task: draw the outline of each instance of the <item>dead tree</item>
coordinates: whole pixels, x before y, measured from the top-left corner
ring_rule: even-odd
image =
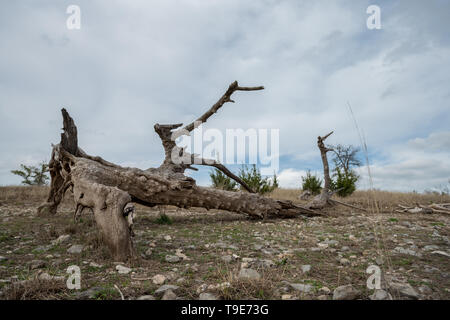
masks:
[[[327,148],[324,143],[325,139],[329,137],[333,132],[333,131],[322,137],[318,136],[317,140],[317,144],[320,151],[323,166],[324,174],[324,186],[321,191],[321,193],[313,198],[307,205],[308,208],[313,209],[320,209],[333,204],[330,200],[333,193],[331,191],[331,180],[329,172],[329,168],[327,156],[327,152],[332,151],[332,149]]]
[[[333,131],[322,137],[318,136],[317,144],[320,151],[323,166],[324,174],[324,186],[320,194],[314,197],[306,206],[307,208],[312,209],[322,209],[328,206],[339,204],[359,210],[366,211],[365,209],[354,206],[331,198],[334,194],[340,190],[332,190],[332,181],[330,177],[328,160],[327,156],[327,152],[334,151],[332,148],[325,146],[324,142],[333,132]]]
[[[65,109],[62,109],[63,123],[63,130],[60,143],[53,147],[49,168],[51,176],[51,186],[47,202],[38,208],[38,214],[55,214],[67,189],[72,190],[76,206],[76,214],[87,208],[92,210],[97,224],[115,260],[124,261],[134,255],[131,234],[132,219],[134,207],[130,203],[136,203],[151,207],[158,205],[171,205],[183,208],[198,207],[209,209],[221,209],[260,218],[271,217],[295,217],[299,215],[319,215],[316,212],[288,201],[277,200],[265,197],[249,192],[232,192],[206,187],[197,186],[195,180],[184,175],[185,169],[194,169],[193,164],[213,166],[237,181],[251,192],[249,187],[221,164],[213,160],[200,158],[175,145],[175,139],[183,135],[189,135],[196,127],[205,122],[227,102],[234,102],[230,96],[236,91],[247,91],[262,90],[264,87],[240,87],[235,80],[229,87],[223,96],[205,113],[195,121],[180,129],[183,124],[155,125],[154,129],[161,139],[165,152],[165,158],[160,167],[145,170],[123,167],[109,162],[99,157],[86,154],[78,145],[77,136],[77,129],[73,120]]]

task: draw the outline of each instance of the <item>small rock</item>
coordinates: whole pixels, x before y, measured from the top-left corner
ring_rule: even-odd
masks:
[[[182,259],[178,256],[174,255],[166,255],[165,257],[165,261],[171,263],[176,263],[180,261]]]
[[[54,245],[57,245],[68,242],[70,240],[71,236],[72,235],[67,234],[66,235],[62,235],[60,236],[56,239],[50,242]]]
[[[150,256],[152,255],[152,248],[150,248],[145,251],[145,256],[149,257]]]
[[[349,249],[349,247],[347,246],[343,246],[341,249],[341,251],[348,251]]]
[[[168,241],[172,240],[172,237],[170,235],[166,235],[165,237],[164,235],[164,240]]]
[[[358,297],[359,293],[358,289],[357,291],[350,283],[350,285],[346,285],[340,286],[335,289],[333,293],[333,300],[354,300]]]
[[[166,280],[166,277],[164,275],[159,274],[155,275],[152,279],[153,283],[159,285],[163,284]]]
[[[430,287],[424,285],[419,287],[418,288],[418,289],[422,294],[427,295],[431,295],[433,292]]]
[[[322,287],[318,290],[326,294],[330,294],[331,292],[331,290],[327,287]]]
[[[117,265],[116,267],[116,271],[117,270],[119,274],[127,274],[131,272],[132,270],[132,269],[121,265]]]
[[[294,289],[301,292],[305,293],[309,293],[311,291],[312,287],[311,285],[305,284],[293,283],[288,284]]]
[[[67,251],[68,253],[75,254],[79,254],[83,251],[84,247],[83,245],[72,245]]]
[[[32,260],[30,264],[30,269],[35,270],[33,269],[37,269],[44,268],[46,266],[46,262],[41,260]]]
[[[377,265],[381,265],[380,266],[384,264],[384,261],[383,257],[379,256],[375,259],[375,263],[376,261]]]
[[[161,299],[162,300],[176,300],[177,298],[176,294],[170,289],[169,289],[165,291]]]
[[[427,245],[423,247],[423,250],[428,251],[438,250],[439,248],[439,246],[435,245]]]
[[[94,262],[90,262],[89,266],[96,268],[101,268],[104,266],[99,264],[98,264]]]
[[[49,281],[53,279],[54,278],[47,273],[43,273],[39,275],[38,278],[40,280],[42,280]]]
[[[307,273],[310,272],[311,268],[311,265],[302,265],[301,268],[303,273]]]
[[[218,298],[213,294],[204,292],[199,295],[199,300],[218,300]]]
[[[139,300],[155,300],[155,297],[151,295],[146,295],[142,296],[136,299]]]
[[[76,293],[77,298],[81,300],[90,299],[92,299],[96,297],[97,293],[105,289],[101,287],[93,287],[89,289],[82,292]]]
[[[282,300],[291,300],[293,296],[289,294],[283,294],[281,297]]]
[[[371,299],[369,300],[392,300],[392,296],[386,291],[381,289],[376,289],[372,295],[368,297]]]
[[[0,262],[6,261],[9,259],[5,257],[3,257],[5,256],[0,256]]]
[[[395,297],[395,295],[399,295],[400,297],[412,299],[419,299],[419,295],[418,294],[411,285],[404,283],[399,283],[391,282],[390,284],[389,282],[389,287]]]
[[[450,255],[447,253],[443,251],[433,251],[430,253],[440,255],[448,257],[450,257]]]
[[[158,296],[159,296],[163,294],[168,290],[175,291],[180,287],[173,285],[164,285],[162,286],[156,290],[154,294]]]
[[[256,270],[248,268],[249,269],[245,268],[240,270],[238,277],[241,279],[257,280],[261,278],[261,276]]]
[[[395,250],[394,251],[401,254],[405,254],[415,256],[420,257],[423,256],[419,253],[415,251],[410,249],[406,249],[402,247],[397,247],[393,249]]]
[[[230,263],[233,259],[231,255],[226,255],[224,256],[223,257],[222,255],[221,260],[226,263]]]
[[[326,295],[321,295],[316,298],[319,300],[328,300],[328,296]]]
[[[345,258],[342,258],[339,260],[340,264],[346,265],[350,263],[350,261],[349,260]]]

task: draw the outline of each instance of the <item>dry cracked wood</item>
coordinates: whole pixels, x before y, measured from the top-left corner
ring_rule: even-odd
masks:
[[[264,197],[254,193],[244,192],[233,192],[198,186],[193,179],[184,175],[185,169],[193,169],[192,164],[210,165],[219,169],[242,184],[248,191],[252,190],[219,163],[192,155],[176,145],[175,138],[189,133],[206,120],[227,102],[233,102],[230,97],[237,90],[248,91],[264,89],[261,87],[240,87],[236,81],[229,86],[225,94],[204,114],[195,122],[175,131],[174,129],[180,128],[183,124],[164,125],[156,124],[155,129],[162,141],[165,151],[165,159],[160,167],[145,170],[122,167],[97,157],[89,156],[79,148],[77,140],[77,129],[73,120],[65,109],[62,109],[64,127],[60,143],[53,147],[51,160],[49,164],[51,176],[51,187],[47,202],[38,208],[38,214],[54,214],[67,189],[71,188],[77,208],[76,214],[86,208],[90,208],[115,260],[123,261],[133,256],[132,230],[133,202],[148,206],[165,205],[172,205],[185,208],[196,207],[227,210],[260,218],[271,217],[294,217],[300,215],[319,215],[315,211],[296,205],[289,201],[282,201]]]

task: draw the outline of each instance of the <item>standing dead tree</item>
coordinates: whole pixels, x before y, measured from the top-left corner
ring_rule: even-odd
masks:
[[[327,156],[327,152],[334,151],[332,148],[325,146],[324,142],[333,132],[333,131],[322,137],[318,136],[317,140],[317,144],[320,151],[323,166],[324,174],[324,186],[321,191],[321,193],[313,198],[306,206],[307,208],[312,209],[320,209],[337,204],[339,204],[363,211],[367,211],[365,209],[354,206],[331,198],[338,190],[332,190],[332,181],[330,177],[328,160]]]
[[[241,184],[246,190],[253,191],[221,164],[213,160],[200,158],[177,146],[175,142],[176,138],[190,134],[196,127],[205,122],[227,102],[234,102],[230,96],[236,91],[252,91],[265,89],[261,87],[242,87],[235,81],[229,87],[225,93],[211,108],[195,121],[182,128],[182,124],[155,125],[154,129],[161,139],[165,152],[165,158],[160,167],[145,170],[122,167],[95,156],[88,155],[78,146],[77,129],[73,120],[65,109],[62,109],[63,123],[63,130],[60,143],[53,147],[49,168],[51,176],[51,187],[47,201],[37,209],[39,214],[55,214],[66,190],[71,189],[76,203],[76,214],[87,208],[92,210],[96,222],[116,260],[124,261],[133,255],[132,232],[131,228],[134,208],[132,202],[151,207],[158,205],[172,205],[183,208],[194,207],[202,207],[208,209],[221,209],[260,218],[271,217],[294,217],[300,215],[318,215],[318,213],[307,208],[285,201],[268,198],[249,192],[233,192],[198,186],[193,179],[184,175],[185,169],[194,169],[191,164],[214,166]]]

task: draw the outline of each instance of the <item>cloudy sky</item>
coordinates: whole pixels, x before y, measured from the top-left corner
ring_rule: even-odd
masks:
[[[209,120],[204,129],[253,128],[279,129],[280,180],[283,187],[299,187],[304,170],[321,171],[320,155],[316,146],[316,137],[335,130],[328,143],[362,145],[348,106],[349,102],[360,131],[366,141],[374,187],[387,190],[420,191],[450,184],[450,1],[421,1],[240,1],[236,0],[134,1],[30,1],[21,0],[2,3],[0,14],[0,185],[20,184],[20,179],[9,172],[23,163],[31,165],[50,158],[51,143],[57,143],[62,125],[60,109],[65,106],[77,123],[80,145],[85,151],[122,165],[143,168],[158,166],[163,158],[163,149],[152,127],[156,123],[190,122],[213,104],[234,80],[245,86],[265,85],[265,91],[239,92],[234,95],[235,104],[228,104]],[[367,7],[373,3],[381,7],[381,30],[366,28]],[[73,3],[81,8],[81,30],[68,30],[66,8]],[[193,174],[199,184],[208,185],[208,168]],[[363,177],[359,187],[368,188],[367,167],[358,170]]]

